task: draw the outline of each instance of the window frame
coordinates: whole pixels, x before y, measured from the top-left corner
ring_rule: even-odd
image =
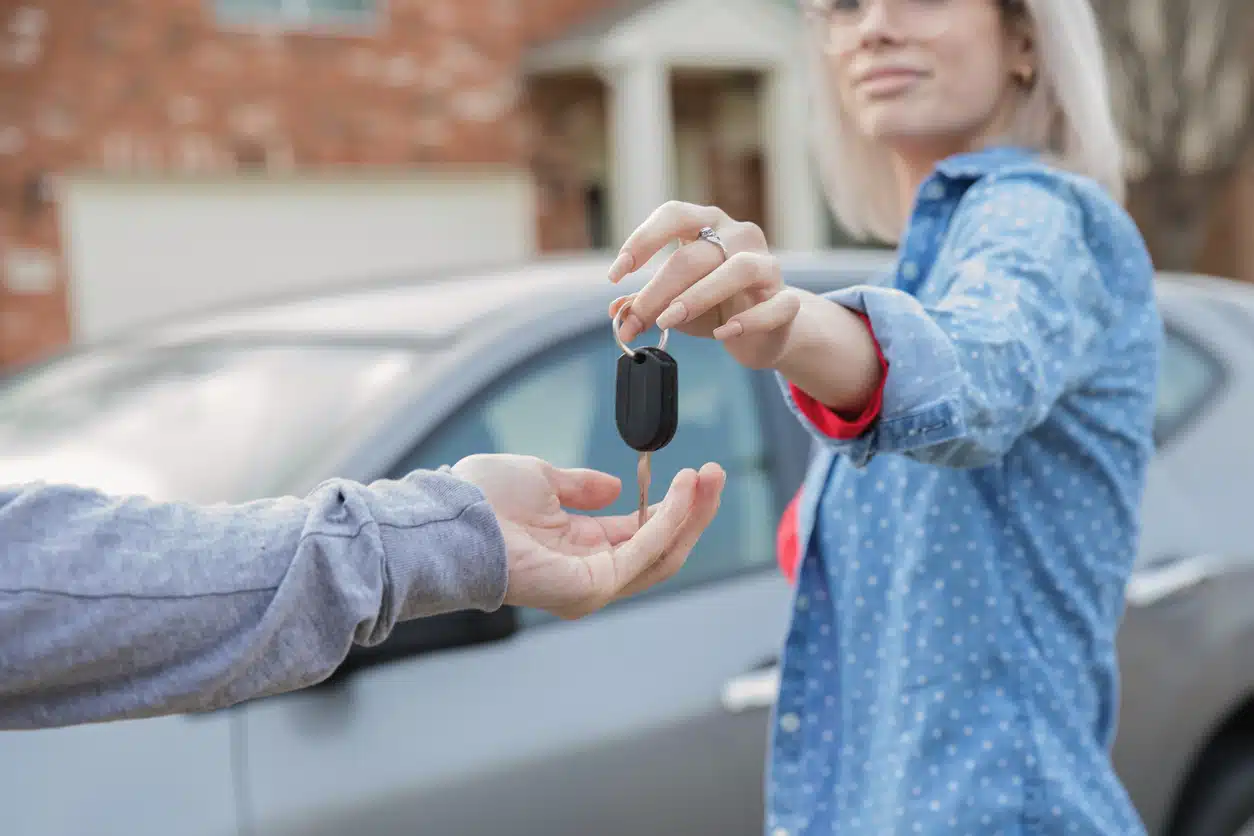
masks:
[[[310,9],[310,0],[278,0],[279,11],[274,13],[259,8],[254,11],[233,11],[223,7],[230,0],[207,0],[214,21],[218,27],[229,30],[258,31],[307,32],[323,34],[343,33],[347,35],[380,34],[389,18],[388,0],[373,0],[374,10],[360,14],[320,15]]]
[[[1156,452],[1166,449],[1188,430],[1203,420],[1215,407],[1231,384],[1233,370],[1213,349],[1184,327],[1164,317],[1163,333],[1164,337],[1162,350],[1165,354],[1171,341],[1175,340],[1184,345],[1202,359],[1204,364],[1211,373],[1209,383],[1175,420],[1159,425],[1156,402],[1153,429],[1153,439]],[[1159,389],[1164,384],[1159,380]]]

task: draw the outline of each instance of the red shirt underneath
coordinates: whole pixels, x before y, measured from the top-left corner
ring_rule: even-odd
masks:
[[[864,433],[879,416],[882,406],[883,390],[887,378],[888,364],[877,340],[875,346],[881,369],[881,379],[876,391],[858,417],[845,418],[793,385],[788,385],[791,395],[803,414],[826,436],[839,440],[853,439]],[[794,582],[799,559],[798,507],[801,493],[800,489],[789,503],[781,519],[777,532],[777,559],[781,569],[790,582]],[[863,322],[871,329],[870,321],[864,314],[858,313]],[[874,333],[872,329],[871,334],[874,341]]]

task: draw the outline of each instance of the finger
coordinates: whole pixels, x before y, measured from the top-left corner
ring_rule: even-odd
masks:
[[[796,317],[801,305],[800,296],[785,289],[763,302],[733,317],[712,332],[715,339],[724,340],[744,335],[760,334],[768,332],[785,325]]]
[[[611,318],[616,317],[620,308],[624,305],[633,301],[636,294],[629,294],[617,298],[611,302],[608,311]]]
[[[609,545],[615,546],[627,541],[640,530],[638,513],[634,511],[629,514],[610,517],[596,518]],[[661,508],[661,503],[656,503],[646,508],[646,520],[654,515]]]
[[[569,527],[561,540],[561,549],[562,553],[583,558],[606,550],[611,545],[602,518],[576,513],[568,513],[567,518]],[[630,539],[628,535],[622,539]]]
[[[692,507],[671,546],[663,556],[634,580],[628,583],[620,593],[620,598],[633,596],[673,577],[682,567],[701,536],[717,514],[726,477],[725,472],[715,464],[707,464],[700,471],[699,480]]]
[[[638,512],[632,511],[631,513],[609,517],[583,518],[596,521],[607,542],[611,545],[618,545],[628,540],[640,529]],[[709,490],[709,480],[717,475],[717,479],[723,480],[726,476],[717,464],[708,463],[699,471],[697,491]],[[651,517],[663,506],[660,502],[647,506],[646,519]],[[719,490],[723,487],[720,481]]]
[[[617,320],[620,310],[625,306],[630,306],[634,301],[636,294],[631,294],[619,297],[612,302],[609,307],[609,315],[612,320]],[[624,315],[624,322],[619,323],[619,336],[621,340],[623,332],[626,330],[625,322],[629,317]],[[624,342],[628,341],[624,338]]]
[[[717,227],[731,220],[717,207],[702,206],[676,201],[670,201],[657,208],[626,240],[609,272],[609,280],[614,284],[630,273],[646,264],[654,255],[676,238],[691,239],[705,226]]]
[[[609,474],[594,470],[579,468],[565,469],[553,467],[547,471],[548,480],[563,507],[581,510],[595,510],[603,508],[614,502],[621,493],[622,483],[618,478]]]
[[[625,324],[633,324],[639,329],[629,337],[633,338],[655,324],[663,328],[673,327],[698,315],[681,308],[671,310],[675,301],[730,262],[737,263],[730,271],[737,273],[752,268],[754,275],[765,275],[762,263],[770,258],[765,255],[766,241],[758,225],[744,222],[732,222],[718,228],[718,233],[724,245],[723,249],[709,241],[697,240],[677,249],[637,295],[631,306],[631,311],[624,319]],[[732,295],[725,293],[703,308],[707,310]],[[668,315],[665,321],[658,320],[665,311]]]
[[[654,325],[659,315],[670,306],[675,299],[720,266],[724,261],[721,249],[707,241],[697,241],[677,248],[657,272],[631,300],[629,312],[624,316],[620,336],[626,341],[631,341]]]
[[[657,512],[628,540],[615,548],[589,559],[590,564],[609,560],[610,566],[589,565],[590,575],[599,581],[596,592],[611,598],[655,562],[668,549],[688,515],[698,482],[698,474],[690,469],[683,469],[675,476]]]
[[[766,254],[746,251],[735,254],[677,296],[655,321],[659,328],[671,328],[698,317],[739,293],[758,287],[764,287],[777,283],[778,279],[773,271],[774,259]]]

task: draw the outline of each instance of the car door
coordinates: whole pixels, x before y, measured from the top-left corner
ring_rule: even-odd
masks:
[[[1127,608],[1120,630],[1121,699],[1118,734],[1113,753],[1115,764],[1150,833],[1163,832],[1200,740],[1213,732],[1234,693],[1230,680],[1243,677],[1249,666],[1236,660],[1240,647],[1231,637],[1247,625],[1248,607],[1227,608],[1216,605],[1230,590],[1242,590],[1245,581],[1227,569],[1228,561],[1251,557],[1247,526],[1232,524],[1245,518],[1248,491],[1243,488],[1254,453],[1247,431],[1250,407],[1248,382],[1254,370],[1245,338],[1214,311],[1179,290],[1166,295],[1162,305],[1167,327],[1161,363],[1155,433],[1158,449],[1150,469],[1142,511],[1141,553],[1127,590]]]
[[[763,399],[778,397],[771,382],[738,367],[716,343],[672,334],[669,348],[680,361],[680,426],[673,443],[653,456],[655,499],[680,468],[716,460],[729,472],[720,514],[676,578],[660,588],[580,621],[562,622],[535,611],[518,611],[516,630],[506,639],[476,642],[468,629],[465,645],[360,668],[327,686],[257,702],[245,708],[250,821],[260,833],[484,834],[637,836],[642,833],[760,834],[768,702],[753,674],[775,658],[786,623],[789,588],[774,567],[774,528],[788,488],[776,476],[772,433],[763,430]],[[624,492],[611,510],[626,513],[634,508],[636,454],[624,446],[615,430],[612,368],[618,353],[608,329],[597,327],[535,357],[521,358],[513,370],[472,399],[393,467],[393,476],[486,450],[533,454],[563,466],[593,467],[624,476]]]
[[[1232,374],[1221,352],[1201,339],[1198,327],[1187,325],[1177,310],[1167,310],[1178,315],[1167,320],[1160,362],[1159,385],[1154,427],[1156,451],[1150,464],[1142,506],[1142,528],[1138,568],[1142,570],[1188,556],[1197,549],[1213,522],[1206,490],[1198,490],[1197,479],[1213,478],[1214,469],[1201,465],[1197,457],[1213,447],[1198,430],[1216,418],[1216,407],[1223,399]],[[1137,595],[1134,582],[1132,597]]]
[[[15,836],[78,836],[95,833],[104,836],[164,836],[175,833],[191,836],[233,836],[241,831],[233,775],[234,760],[241,753],[232,710],[195,715],[183,715],[34,731],[8,732],[0,735],[0,833]]]

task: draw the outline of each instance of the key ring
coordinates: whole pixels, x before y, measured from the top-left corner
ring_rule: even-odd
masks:
[[[615,340],[624,353],[630,357],[634,357],[637,352],[625,344],[619,333],[619,329],[623,318],[630,307],[631,301],[626,301],[622,306],[614,318],[612,327]],[[659,343],[656,347],[659,350],[664,350],[669,336],[669,329],[662,329],[662,337]]]

